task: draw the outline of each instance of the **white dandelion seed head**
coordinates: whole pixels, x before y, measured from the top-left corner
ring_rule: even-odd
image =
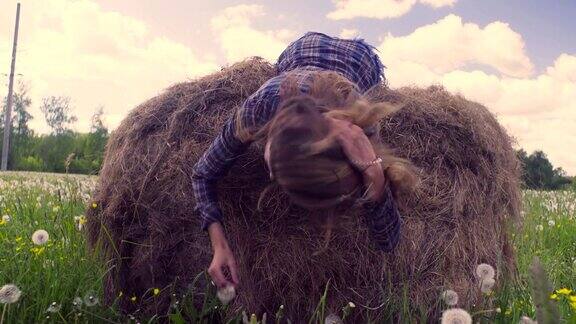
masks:
[[[350,308],[355,308],[356,306],[353,302],[349,302],[348,305]]]
[[[441,295],[441,299],[449,306],[453,306],[457,304],[458,302],[458,295],[455,291],[451,290],[445,290]]]
[[[21,295],[21,291],[20,290],[16,285],[12,284],[7,284],[0,288],[0,303],[5,304],[9,304],[14,303],[18,301]]]
[[[11,220],[11,216],[9,215],[3,215],[2,217],[2,221],[6,222],[10,222]]]
[[[99,300],[96,294],[92,292],[90,292],[86,294],[84,298],[84,303],[87,307],[91,307],[96,306],[99,302]]]
[[[548,223],[549,226],[551,227],[555,226],[555,221],[553,220],[549,220]]]
[[[60,311],[61,307],[62,306],[55,302],[54,302],[50,304],[46,311],[50,313],[56,313]]]
[[[476,277],[483,280],[484,279],[493,279],[495,276],[495,271],[494,269],[491,265],[484,263],[477,265],[475,273]]]
[[[75,308],[80,308],[82,306],[83,302],[82,298],[77,296],[77,297],[74,298],[72,302],[72,306]]]
[[[344,323],[342,319],[337,315],[333,313],[330,313],[325,319],[324,324],[342,324]]]
[[[32,240],[34,244],[39,245],[43,245],[48,242],[49,238],[49,235],[47,231],[43,230],[36,230],[32,235]]]
[[[519,324],[535,324],[539,323],[537,321],[530,318],[531,317],[524,316],[520,319]]]
[[[480,288],[481,292],[484,293],[490,293],[495,284],[495,279],[491,278],[487,278],[485,279],[481,279]]]
[[[536,227],[536,230],[539,231],[543,231],[544,228],[542,224],[538,224]]]
[[[235,288],[231,285],[228,285],[224,287],[217,290],[217,297],[222,303],[222,304],[226,305],[235,298],[236,294]]]
[[[462,309],[457,308],[454,308],[446,310],[442,313],[441,324],[472,324],[472,318],[469,313]]]

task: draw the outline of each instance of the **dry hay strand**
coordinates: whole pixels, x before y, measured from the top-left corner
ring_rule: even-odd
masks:
[[[464,308],[478,301],[479,295],[473,271],[478,263],[496,265],[500,278],[514,269],[514,256],[506,234],[506,221],[520,217],[519,165],[511,145],[511,139],[485,107],[450,94],[440,87],[389,89],[382,86],[369,93],[370,100],[400,103],[403,108],[382,122],[381,137],[399,156],[410,159],[421,171],[421,183],[404,208],[401,243],[394,253],[388,254],[377,251],[369,239],[366,227],[356,210],[348,210],[336,217],[336,225],[329,243],[325,247],[321,215],[294,206],[276,186],[267,191],[257,209],[261,192],[269,185],[260,145],[253,145],[235,164],[218,186],[222,209],[226,217],[224,226],[239,267],[241,282],[238,297],[229,309],[231,313],[242,307],[250,312],[274,314],[280,305],[284,305],[287,317],[298,322],[311,316],[328,284],[327,308],[335,312],[351,300],[357,305],[356,319],[381,318],[406,292],[414,309],[425,309],[432,317],[438,313],[438,296],[445,287],[458,291]],[[206,269],[212,259],[207,234],[200,230],[200,218],[194,207],[191,179],[193,166],[243,100],[275,73],[274,67],[261,59],[252,59],[226,68],[219,72],[193,81],[177,84],[134,109],[110,137],[94,200],[99,207],[88,209],[89,243],[104,259],[109,270],[105,278],[105,300],[114,302],[121,290],[126,297],[117,302],[126,313],[167,314],[172,292],[185,292],[196,275]],[[164,288],[159,297],[150,296],[153,287]],[[140,296],[135,304],[128,299],[131,295]]]

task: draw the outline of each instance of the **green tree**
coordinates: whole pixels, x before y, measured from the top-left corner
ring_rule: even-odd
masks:
[[[71,114],[70,99],[69,97],[56,96],[44,97],[41,109],[44,114],[46,122],[52,130],[53,134],[60,135],[70,131],[69,126],[77,121],[77,117]]]
[[[19,169],[19,165],[26,156],[30,155],[32,150],[31,139],[33,136],[33,131],[29,128],[28,123],[33,117],[28,111],[28,110],[32,103],[32,101],[29,95],[29,88],[25,82],[19,82],[16,90],[13,94],[13,103],[12,107],[13,113],[11,120],[11,128],[10,153],[8,163],[9,169]],[[2,117],[7,109],[7,97],[3,98]],[[2,118],[2,126],[4,126],[4,121]],[[2,137],[3,135],[4,128],[2,128]]]
[[[17,90],[13,94],[13,100],[12,111],[13,109],[12,123],[11,127],[14,133],[20,135],[25,135],[27,136],[31,134],[31,130],[28,126],[28,122],[34,117],[28,112],[28,108],[32,105],[32,101],[28,93],[30,88],[23,82],[19,82]],[[5,111],[7,108],[7,95],[3,100],[2,116],[4,116]],[[2,128],[4,125],[4,121],[2,118]]]
[[[91,133],[97,133],[108,134],[108,130],[106,126],[105,127],[103,118],[104,114],[104,110],[103,106],[99,106],[91,118]]]
[[[91,124],[90,133],[86,134],[77,134],[76,138],[76,142],[74,150],[74,159],[71,160],[69,166],[69,171],[72,173],[82,173],[95,174],[99,172],[102,162],[105,148],[108,138],[108,130],[104,123],[104,111],[103,107],[98,107],[93,115],[91,119]]]
[[[517,151],[517,155],[523,166],[523,172],[522,177],[523,183],[526,188],[542,190],[556,190],[564,187],[571,183],[571,179],[566,174],[562,168],[555,168],[549,160],[543,151],[536,151],[529,155],[523,150]]]

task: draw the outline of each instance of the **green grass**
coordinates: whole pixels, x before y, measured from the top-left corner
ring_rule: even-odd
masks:
[[[136,322],[136,320],[123,318],[112,309],[101,305],[74,307],[72,303],[75,297],[100,296],[101,280],[105,269],[87,256],[83,232],[78,229],[79,221],[74,216],[81,216],[90,198],[89,194],[95,184],[95,177],[10,172],[0,174],[0,215],[9,215],[10,220],[0,221],[0,286],[11,283],[17,285],[23,293],[19,301],[4,308],[4,323],[63,323],[108,322],[115,323]],[[517,255],[520,275],[518,282],[497,283],[498,290],[491,296],[486,296],[482,304],[468,310],[473,316],[475,322],[517,323],[522,316],[535,317],[534,303],[531,296],[528,268],[534,256],[539,256],[555,289],[566,288],[576,290],[576,192],[555,192],[551,193],[526,191],[524,195],[524,223],[522,229],[510,229]],[[222,306],[213,296],[213,292],[195,292],[205,296],[203,309],[194,309],[187,300],[190,296],[180,300],[171,317],[173,323],[181,323],[180,312],[196,314],[196,320],[213,318],[221,312]],[[564,322],[576,324],[576,304],[571,306],[566,295],[558,294],[559,300],[553,302],[559,305]],[[42,246],[35,246],[31,240],[32,232],[42,228],[50,234],[49,242]],[[405,300],[396,305],[384,305],[388,309],[401,313],[401,319],[419,315],[410,312]],[[323,300],[318,303],[317,313],[310,315],[312,322],[322,321],[326,315]],[[344,306],[347,313],[361,311],[358,307]],[[54,302],[57,312],[48,312],[49,308]],[[268,322],[275,322],[274,314],[268,314]],[[241,322],[242,315],[238,314],[236,321]]]

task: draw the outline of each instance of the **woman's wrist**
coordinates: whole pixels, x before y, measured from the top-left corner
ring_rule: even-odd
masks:
[[[381,200],[386,185],[385,180],[384,173],[380,164],[375,164],[364,170],[363,174],[364,178],[364,182],[367,187],[367,192],[366,197],[369,201],[378,202]]]
[[[214,222],[208,226],[208,231],[213,251],[229,249],[228,241],[227,241],[221,222]]]

